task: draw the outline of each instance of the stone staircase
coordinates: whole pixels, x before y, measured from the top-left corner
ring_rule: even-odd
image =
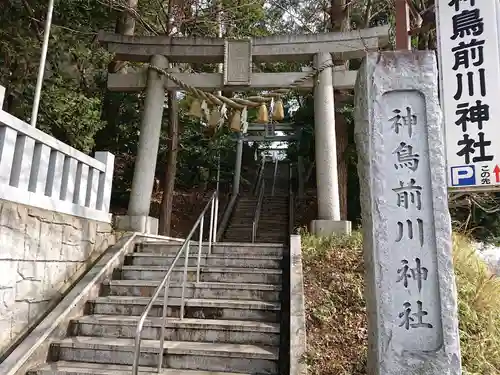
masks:
[[[288,235],[288,223],[289,211],[288,213],[289,200],[289,196],[264,196],[259,221],[256,242],[265,243],[285,243]],[[252,226],[258,198],[253,196],[244,196],[239,198],[227,229],[223,237],[223,241],[232,242],[251,242],[252,236]]]
[[[260,214],[258,228],[256,238],[256,242],[265,243],[285,243],[288,235],[289,207],[289,162],[279,162],[277,168],[276,179],[274,179],[275,163],[269,163],[264,166],[263,177],[265,183],[264,196]],[[252,238],[252,229],[255,212],[258,201],[258,197],[247,193],[240,196],[235,207],[230,221],[223,237],[223,241],[236,242],[251,242]],[[274,180],[274,196],[273,193],[273,178]]]
[[[252,195],[247,195],[239,197],[233,210],[233,213],[223,236],[223,241],[230,242],[251,242],[252,238],[252,225],[258,198]]]
[[[274,182],[274,196],[288,196],[289,192],[290,170],[289,162],[285,161],[279,161],[277,166],[276,173],[276,177],[274,177],[275,168],[275,164],[270,162],[265,165],[263,173],[263,178],[266,182],[265,189],[265,196],[271,196],[273,192],[273,180]]]
[[[191,244],[191,254],[188,260],[188,278],[184,319],[180,319],[180,299],[182,291],[182,267],[176,269],[171,276],[161,374],[201,375],[256,374],[267,375],[280,374],[280,334],[283,246],[270,244],[240,244],[220,243],[213,246],[212,253],[208,255],[208,246],[204,245],[201,260],[200,283],[196,283],[197,246]],[[27,372],[30,375],[130,375],[133,360],[134,340],[138,320],[179,249],[180,243],[143,243],[125,258],[125,264],[113,274],[113,278],[102,285],[100,296],[87,304],[86,314],[71,321],[66,338],[51,342],[49,362]],[[154,304],[143,330],[139,365],[141,375],[156,374],[160,341],[163,299],[159,298]],[[185,264],[182,256],[179,264]]]
[[[289,222],[289,196],[264,196],[261,211],[256,239],[256,242],[263,243],[285,243],[287,240],[289,229],[288,230]]]

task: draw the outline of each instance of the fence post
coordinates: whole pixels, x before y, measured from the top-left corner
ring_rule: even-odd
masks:
[[[17,131],[7,126],[0,126],[0,184],[9,185],[13,161],[14,157],[15,147],[17,135]]]
[[[108,213],[110,208],[110,204],[112,184],[114,168],[114,155],[108,152],[99,151],[95,153],[95,159],[105,164],[105,169],[104,173],[100,173],[99,180],[99,185],[97,198],[96,209],[99,210],[104,211]]]

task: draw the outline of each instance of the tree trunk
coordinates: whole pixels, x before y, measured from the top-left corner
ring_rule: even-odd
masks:
[[[98,133],[98,137],[107,140],[101,143],[100,147],[106,147],[116,143],[114,138],[116,137],[119,118],[119,113],[121,104],[119,100],[113,100],[113,93],[107,90],[103,100],[102,119],[106,121],[106,126]],[[116,21],[115,32],[124,35],[134,35],[136,22],[134,18],[129,10],[124,10],[118,17]],[[126,73],[127,69],[126,62],[112,61],[108,65],[108,74],[118,73]],[[127,0],[127,5],[128,9],[137,9],[138,4],[138,0]]]
[[[178,104],[176,96],[176,91],[169,91],[168,96],[169,125],[167,162],[164,179],[164,187],[160,211],[159,234],[167,236],[170,236],[171,230],[171,224],[173,200],[175,188],[176,168],[179,135]]]
[[[179,129],[178,104],[176,95],[176,91],[168,91],[168,104],[169,124],[168,133],[167,156],[163,185],[164,188],[160,207],[159,230],[160,235],[170,236],[173,207],[173,203],[175,188],[175,183],[177,167],[177,158],[179,134]],[[173,13],[173,1],[169,1],[168,5],[166,25],[166,34],[170,35],[172,31]]]
[[[135,19],[132,15],[131,10],[136,10],[138,6],[138,0],[127,0],[127,9],[122,12],[118,17],[116,23],[115,29],[115,33],[130,36],[134,35],[136,23]],[[126,63],[118,61],[111,61],[108,65],[108,73],[126,73]]]
[[[348,184],[348,170],[345,155],[349,140],[347,123],[344,115],[336,112],[336,141],[337,157],[338,179],[339,194],[340,212],[341,220],[347,220]],[[346,5],[348,0],[331,0],[330,7],[330,31],[350,31],[350,22],[349,7]],[[335,61],[335,65],[345,65],[345,68],[348,69],[348,63],[343,61]],[[340,98],[336,98],[335,102],[343,102]]]

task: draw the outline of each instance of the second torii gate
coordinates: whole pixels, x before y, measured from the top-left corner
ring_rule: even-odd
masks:
[[[387,45],[389,40],[389,28],[385,26],[347,32],[340,32],[300,35],[287,35],[233,40],[217,38],[151,36],[124,36],[119,34],[99,32],[98,40],[120,61],[147,62],[161,69],[168,70],[168,63],[224,63],[224,73],[171,73],[178,79],[191,86],[207,91],[229,89],[233,91],[284,89],[307,74],[303,72],[271,73],[252,73],[252,63],[286,61],[307,63],[313,61],[316,69],[332,63],[332,59],[345,60],[364,57],[366,51],[375,51]],[[157,219],[149,217],[149,212],[163,113],[165,90],[179,90],[178,85],[152,69],[145,69],[134,73],[108,75],[108,88],[113,91],[140,91],[146,88],[145,108],[142,119],[138,150],[127,217],[120,219],[121,229],[157,233]],[[346,71],[342,66],[322,70],[316,77],[303,83],[300,89],[314,89],[315,103],[314,107],[315,123],[318,217],[312,224],[311,229],[316,233],[350,232],[350,223],[340,220],[335,127],[334,89],[349,89],[354,87],[357,71]]]

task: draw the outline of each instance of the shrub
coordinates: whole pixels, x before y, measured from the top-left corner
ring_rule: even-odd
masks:
[[[311,375],[366,375],[367,330],[365,301],[363,297],[364,275],[361,234],[355,233],[351,236],[316,237],[307,233],[302,233],[302,245],[304,268],[304,286],[306,301],[307,342],[308,348],[306,359]],[[470,375],[500,375],[500,279],[492,274],[486,265],[477,255],[468,237],[456,234],[453,238],[454,262],[458,293],[459,321],[463,371]]]

